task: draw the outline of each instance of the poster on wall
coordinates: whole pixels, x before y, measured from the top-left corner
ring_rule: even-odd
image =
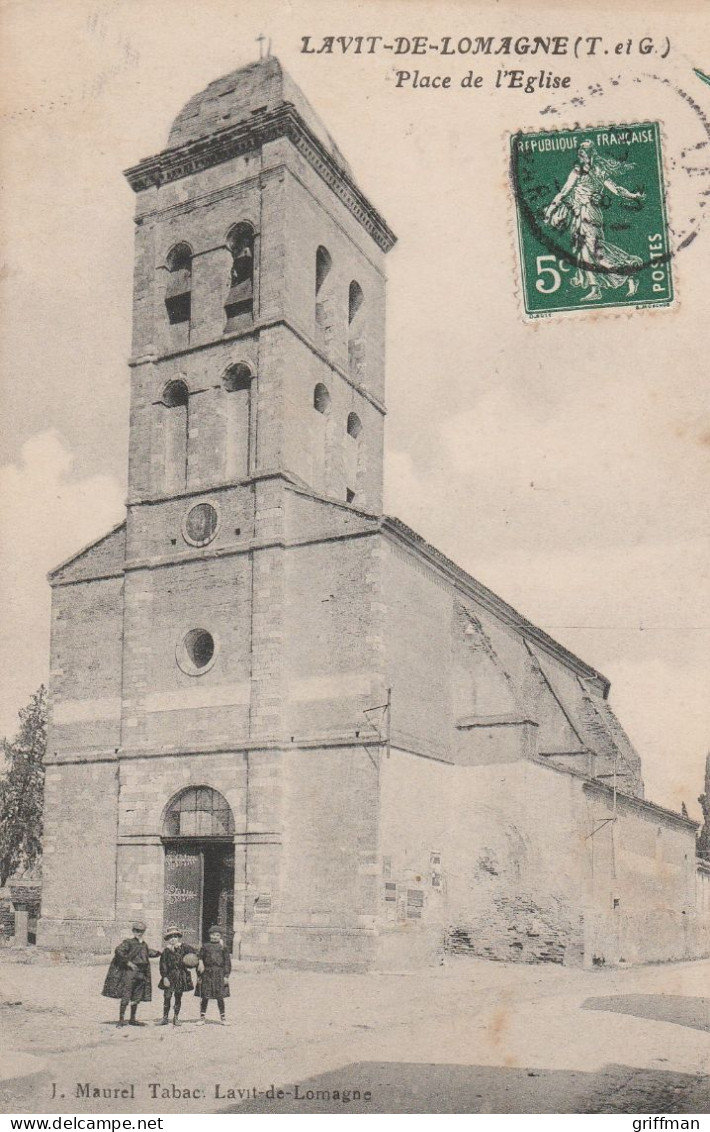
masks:
[[[710,932],[710,757],[707,753],[708,551],[707,215],[710,198],[710,27],[698,0],[515,5],[509,0],[305,0],[301,3],[165,0],[8,0],[0,5],[2,508],[3,609],[0,794],[0,1017],[10,1050],[0,1070],[3,1111],[35,1114],[557,1114],[706,1113],[710,1096],[706,1046]]]

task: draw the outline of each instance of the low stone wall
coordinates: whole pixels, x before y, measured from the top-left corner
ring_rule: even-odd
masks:
[[[15,929],[15,914],[12,902],[9,896],[0,897],[0,943],[6,942],[14,937]]]

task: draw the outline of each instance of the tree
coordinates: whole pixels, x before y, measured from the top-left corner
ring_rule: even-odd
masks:
[[[3,739],[2,744],[7,770],[0,783],[0,886],[4,886],[8,879],[16,870],[30,868],[41,856],[42,818],[44,787],[44,763],[47,735],[47,692],[42,684],[32,696],[28,705],[19,712],[20,727],[14,740]]]
[[[710,860],[710,753],[706,756],[705,773],[705,792],[699,796],[698,800],[701,806],[704,820],[703,825],[698,835],[697,842],[697,853],[700,858]]]

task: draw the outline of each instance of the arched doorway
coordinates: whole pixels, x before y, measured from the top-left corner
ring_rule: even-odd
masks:
[[[198,786],[182,790],[172,798],[165,813],[162,835],[165,852],[164,907],[164,923],[176,923],[184,933],[185,942],[198,943],[206,938],[210,925],[217,922],[223,929],[225,941],[231,948],[233,936],[234,898],[234,820],[229,804],[219,792],[207,786]]]

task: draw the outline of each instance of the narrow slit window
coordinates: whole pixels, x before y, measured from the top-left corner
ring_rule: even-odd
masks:
[[[349,302],[348,319],[349,325],[352,325],[364,301],[364,295],[362,289],[358,283],[354,280],[350,283],[349,292]]]
[[[327,346],[332,330],[333,315],[331,290],[329,278],[332,266],[332,259],[327,249],[323,246],[319,246],[316,253],[315,270],[315,323],[317,335]]]
[[[231,483],[248,477],[250,467],[251,399],[253,375],[249,366],[242,361],[231,365],[222,376],[222,387],[226,395],[223,411],[223,438],[219,448],[222,454],[224,474],[225,479]]]
[[[320,293],[332,266],[332,258],[327,249],[323,246],[319,246],[317,250],[316,257],[315,292],[317,297]]]
[[[362,289],[357,281],[352,280],[349,287],[348,304],[348,365],[350,376],[361,382],[365,376],[366,351],[364,295]]]
[[[163,428],[164,490],[171,492],[183,491],[186,487],[188,470],[189,391],[186,382],[180,378],[169,382],[164,388],[162,397],[163,411]]]

